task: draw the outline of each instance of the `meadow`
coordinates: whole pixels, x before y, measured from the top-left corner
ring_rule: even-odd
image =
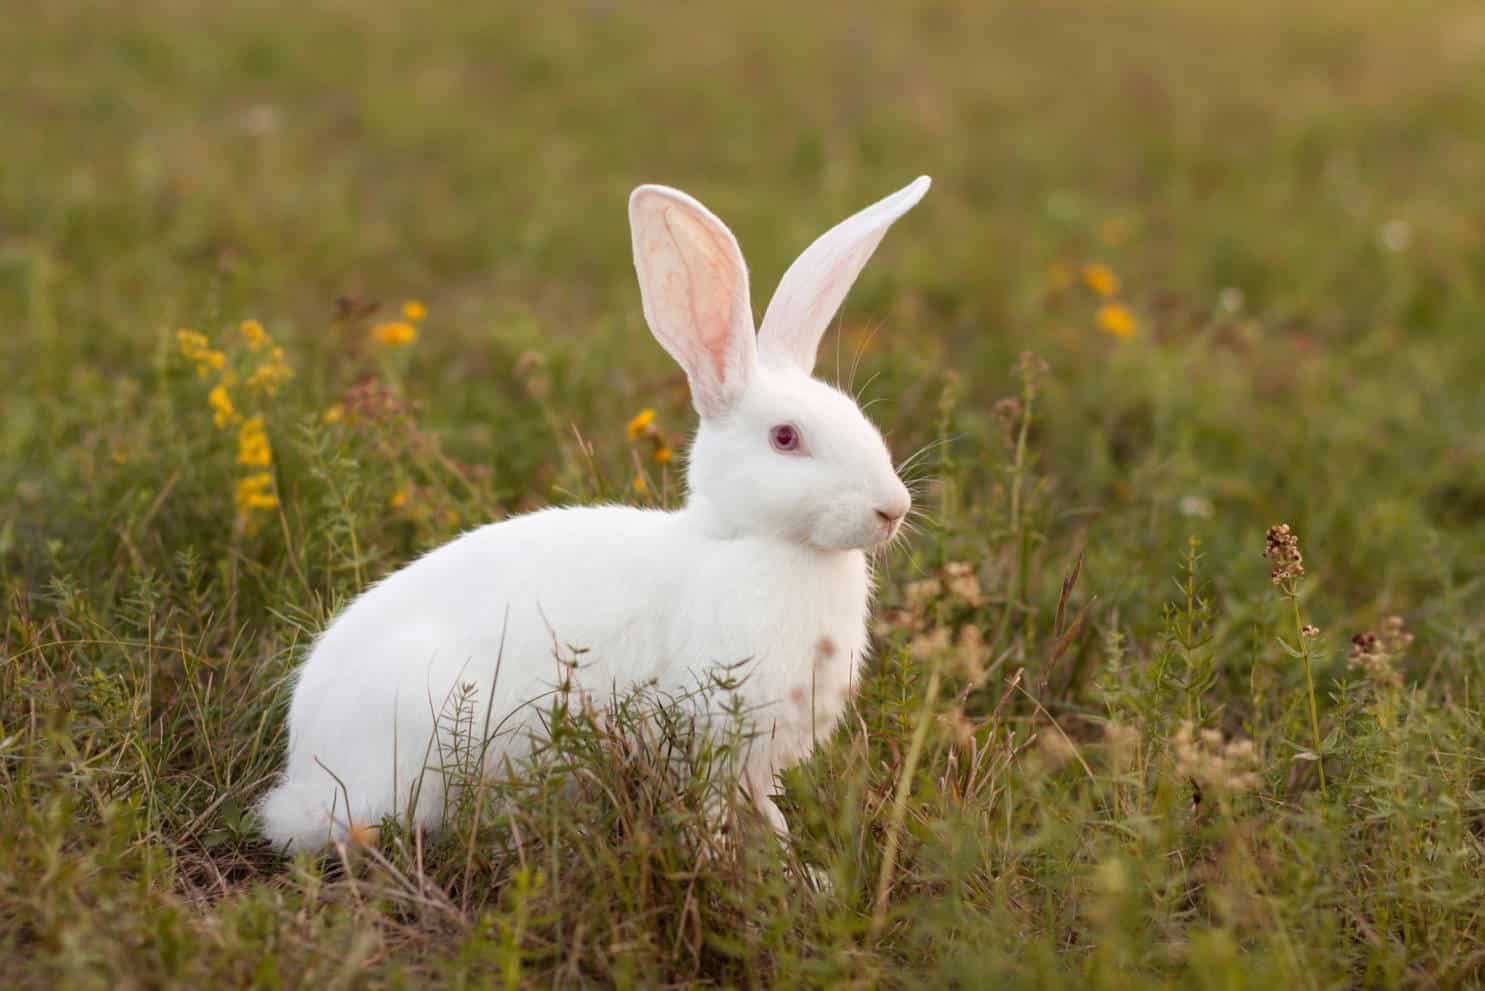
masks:
[[[1240,988],[1469,987],[1485,982],[1485,11],[1472,0],[933,2],[689,5],[566,0],[540,4],[399,5],[387,0],[54,2],[10,9],[0,46],[0,617],[0,986],[19,988],[558,986]],[[287,674],[336,609],[375,578],[474,525],[552,503],[679,504],[691,412],[684,380],[644,329],[624,205],[641,181],[683,187],[730,222],[749,260],[758,312],[785,266],[820,230],[923,172],[935,187],[886,238],[826,340],[819,371],[861,395],[916,487],[920,530],[881,559],[872,668],[835,739],[782,782],[790,842],[744,827],[720,847],[703,823],[737,740],[642,692],[614,713],[564,712],[529,772],[471,788],[436,837],[397,832],[332,857],[284,859],[258,836],[251,809],[282,761]]]

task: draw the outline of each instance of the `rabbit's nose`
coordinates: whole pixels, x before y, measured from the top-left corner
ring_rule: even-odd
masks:
[[[884,524],[889,527],[894,527],[905,517],[911,506],[911,499],[906,487],[899,484],[897,489],[887,498],[878,504],[875,508],[876,517]]]

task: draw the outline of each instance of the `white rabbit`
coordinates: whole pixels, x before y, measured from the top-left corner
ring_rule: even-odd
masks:
[[[744,663],[743,697],[759,735],[744,762],[742,782],[774,829],[788,830],[770,795],[775,772],[800,760],[838,722],[866,653],[871,587],[866,551],[895,537],[911,503],[880,434],[848,396],[811,377],[818,343],[849,288],[891,224],[923,198],[931,181],[922,177],[820,236],[788,269],[755,334],[745,264],[732,233],[700,203],[680,191],[652,184],[637,188],[628,201],[635,261],[647,325],[687,374],[700,424],[687,460],[687,504],[675,513],[619,506],[547,509],[470,531],[387,577],[353,601],[320,636],[298,674],[289,714],[287,769],[259,807],[266,837],[284,849],[315,849],[393,814],[436,829],[446,799],[439,754],[449,698],[464,685],[479,692],[471,708],[503,732],[486,761],[524,754],[539,723],[537,709],[563,675],[557,655],[582,651],[572,680],[597,703],[646,683],[672,693],[693,689],[706,668]]]

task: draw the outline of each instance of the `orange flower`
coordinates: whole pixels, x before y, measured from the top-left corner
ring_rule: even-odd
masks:
[[[1137,326],[1133,315],[1127,307],[1119,304],[1107,304],[1099,308],[1096,319],[1098,330],[1122,340],[1128,340],[1134,337],[1137,331]]]
[[[372,335],[374,340],[381,345],[389,347],[404,347],[416,341],[418,334],[417,328],[407,321],[397,321],[378,324],[372,328]]]
[[[1083,280],[1087,287],[1099,296],[1107,298],[1116,295],[1120,288],[1120,280],[1107,266],[1096,262],[1085,265],[1082,272]]]
[[[653,425],[657,415],[653,409],[647,408],[640,411],[626,426],[626,436],[632,441],[647,433]]]

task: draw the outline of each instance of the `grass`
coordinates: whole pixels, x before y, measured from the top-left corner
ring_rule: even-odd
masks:
[[[63,0],[29,10],[0,33],[0,106],[9,125],[0,176],[0,610],[0,983],[8,987],[559,986],[1452,987],[1485,981],[1485,335],[1485,19],[1466,1],[894,3],[848,12],[769,3],[726,10],[595,3],[400,8],[386,0],[228,5],[165,0],[106,6]],[[882,567],[877,662],[838,738],[786,781],[787,849],[750,830],[716,850],[700,820],[725,788],[735,733],[689,725],[677,701],[638,696],[612,715],[561,711],[536,769],[474,792],[437,837],[398,836],[345,862],[284,861],[258,839],[249,810],[281,759],[285,674],[335,609],[377,576],[472,524],[553,502],[680,499],[678,466],[655,463],[657,443],[682,448],[691,419],[682,382],[644,330],[629,258],[623,199],[642,180],[685,187],[734,224],[762,295],[814,233],[924,171],[935,189],[884,243],[827,342],[822,368],[861,389],[899,456],[914,451],[926,526]],[[1271,582],[1264,534],[1284,522],[1299,536],[1305,574]],[[215,424],[210,390],[230,371],[232,415]],[[660,433],[630,442],[622,424],[647,407]],[[246,382],[264,364],[293,374],[272,393]],[[244,321],[259,320],[272,342],[253,349]]]

